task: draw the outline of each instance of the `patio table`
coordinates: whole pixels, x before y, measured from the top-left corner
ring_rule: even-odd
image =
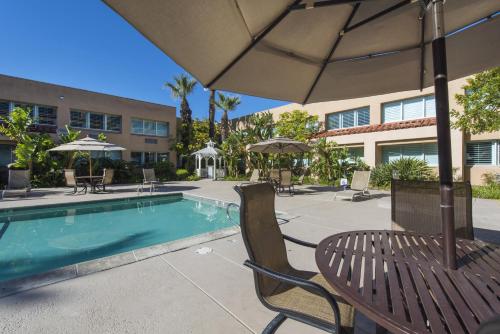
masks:
[[[83,180],[90,184],[91,188],[91,193],[95,193],[96,191],[96,185],[101,179],[102,181],[103,176],[77,176],[79,177],[75,177],[76,179]]]
[[[377,323],[393,333],[475,333],[481,323],[500,314],[500,247],[479,241],[456,239],[458,270],[449,270],[442,263],[442,237],[425,235],[399,231],[353,231],[333,235],[320,242],[315,253],[316,261],[320,271],[335,290],[358,310]]]

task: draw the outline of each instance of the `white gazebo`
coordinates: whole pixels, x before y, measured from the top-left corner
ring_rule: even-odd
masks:
[[[223,159],[223,151],[215,147],[215,143],[210,140],[205,148],[195,152],[191,155],[195,155],[196,163],[196,173],[199,177],[204,178],[210,178],[214,180],[225,177],[225,162]]]

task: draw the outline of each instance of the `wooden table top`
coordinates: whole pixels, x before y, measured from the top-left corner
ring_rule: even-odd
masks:
[[[321,241],[316,250],[316,261],[320,271],[337,292],[357,309],[377,323],[394,333],[475,333],[481,323],[500,314],[500,247],[479,241],[457,239],[458,270],[448,270],[442,264],[442,238],[399,231],[354,231],[333,235]]]

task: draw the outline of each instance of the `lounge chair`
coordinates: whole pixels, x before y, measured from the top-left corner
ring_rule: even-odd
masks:
[[[279,191],[285,192],[285,188],[288,188],[288,191],[290,195],[294,195],[294,184],[292,181],[292,172],[288,170],[286,170],[281,172],[281,181],[279,184]]]
[[[78,192],[81,192],[87,193],[87,185],[85,181],[79,180],[75,177],[75,170],[73,169],[64,169],[65,180],[66,182],[66,186],[71,187],[73,187],[73,193],[71,194],[76,194],[78,191],[78,186],[79,187],[83,187],[81,188],[83,189]]]
[[[241,232],[249,258],[244,264],[254,270],[255,290],[260,301],[269,309],[279,313],[269,324],[262,333],[274,333],[279,326],[288,318],[296,320],[316,327],[331,333],[352,333],[354,329],[354,308],[338,296],[321,274],[315,272],[299,270],[292,267],[288,261],[285,240],[293,242],[305,247],[316,248],[315,244],[299,240],[282,234],[277,222],[274,206],[275,193],[273,187],[268,183],[261,183],[234,188],[241,197],[240,218]]]
[[[106,191],[106,185],[111,185],[113,180],[114,174],[114,170],[112,169],[104,169],[103,172],[103,176],[101,180],[96,185],[97,188],[102,188],[102,191]]]
[[[354,308],[336,295],[334,291],[321,274],[314,272],[298,270],[292,267],[288,261],[285,240],[293,242],[305,247],[316,248],[317,245],[290,237],[282,234],[276,218],[274,205],[275,195],[273,187],[268,183],[234,187],[241,197],[240,218],[241,232],[249,258],[243,263],[253,270],[256,294],[263,305],[271,310],[279,313],[266,327],[262,334],[274,334],[278,327],[288,318],[293,319],[332,333],[352,333],[354,328]]]
[[[368,188],[371,172],[369,171],[355,171],[353,175],[351,184],[350,189],[336,192],[335,193],[334,199],[341,198],[346,199],[350,199],[352,202],[355,198],[366,197],[370,198],[370,194]]]
[[[391,217],[393,230],[402,230],[434,235],[442,233],[441,226],[440,189],[438,181],[406,181],[393,179],[391,182]],[[472,219],[472,190],[469,182],[454,182],[453,186],[454,192],[454,210],[456,237],[474,240],[473,224]]]
[[[161,183],[158,178],[156,178],[154,169],[150,168],[152,169],[143,169],[143,176],[142,191],[144,191],[144,186],[149,184],[150,186],[150,193],[151,193],[156,190],[156,187]]]
[[[8,184],[2,192],[2,200],[7,193],[23,193],[26,198],[28,194],[31,191],[30,174],[29,170],[17,170],[9,169],[8,180]]]

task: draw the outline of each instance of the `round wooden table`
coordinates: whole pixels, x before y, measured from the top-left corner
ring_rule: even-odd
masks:
[[[358,310],[378,324],[395,333],[475,333],[481,323],[500,314],[500,247],[479,241],[457,239],[457,270],[448,270],[442,264],[442,248],[441,237],[424,235],[397,231],[352,231],[331,236],[321,241],[316,250],[316,261],[320,271],[335,290]]]

